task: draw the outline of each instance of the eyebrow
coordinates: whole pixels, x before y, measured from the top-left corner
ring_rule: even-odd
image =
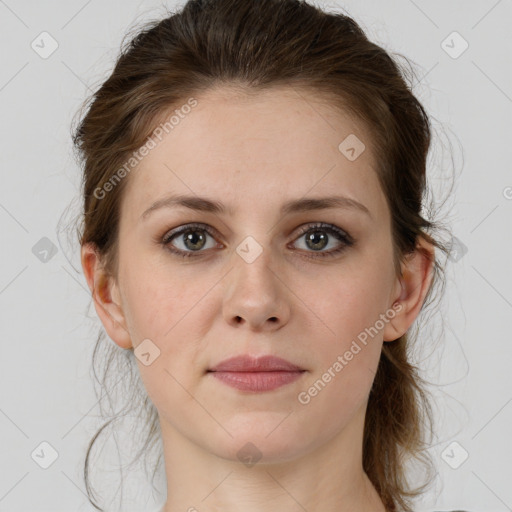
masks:
[[[289,201],[283,204],[280,210],[281,215],[310,211],[334,208],[352,209],[366,214],[371,217],[370,211],[361,203],[353,199],[343,196],[329,196],[320,198],[305,198]],[[141,215],[141,220],[147,218],[150,213],[161,208],[172,208],[182,206],[197,211],[207,212],[217,214],[234,214],[233,209],[227,207],[220,202],[204,197],[185,195],[172,195],[156,201]]]

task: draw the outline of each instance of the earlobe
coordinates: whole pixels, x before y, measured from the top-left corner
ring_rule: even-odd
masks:
[[[386,326],[383,332],[383,337],[384,341],[393,341],[399,338],[405,334],[419,314],[423,305],[426,296],[431,285],[433,276],[434,252],[434,246],[421,237],[414,252],[407,256],[402,265],[402,276],[397,279],[397,290],[393,307],[395,311],[395,315]],[[400,307],[395,306],[397,303]]]
[[[109,337],[118,345],[122,348],[128,349],[133,347],[130,336],[126,327],[126,322],[120,299],[117,286],[113,277],[108,274],[101,263],[100,257],[95,247],[91,244],[85,244],[81,250],[81,259],[82,265],[87,282],[91,291],[95,309]]]

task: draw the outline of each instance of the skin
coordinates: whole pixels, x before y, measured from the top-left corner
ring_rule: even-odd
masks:
[[[321,101],[311,93],[283,87],[249,94],[225,85],[197,96],[198,104],[129,175],[120,215],[118,276],[107,276],[92,245],[82,246],[82,263],[98,314],[110,338],[122,348],[135,349],[147,338],[161,351],[148,367],[136,358],[144,385],[159,414],[164,450],[168,495],[165,512],[192,510],[261,512],[280,510],[384,512],[384,506],[362,468],[362,446],[365,409],[384,341],[391,342],[406,332],[419,313],[431,281],[433,248],[422,240],[417,251],[402,265],[403,277],[394,272],[389,208],[377,178],[370,138],[363,124]],[[238,354],[276,354],[306,370],[299,380],[269,392],[251,393],[229,387],[205,372],[214,364]],[[351,345],[360,333],[374,324],[398,301],[401,309],[306,405],[299,402],[298,393],[308,390]],[[201,255],[185,259],[171,253],[159,240],[171,229],[198,221],[215,229],[214,237],[200,230],[206,242]],[[182,207],[157,209],[141,221],[141,215],[155,201],[172,193],[205,196],[233,208],[233,214],[198,212]],[[278,211],[285,200],[322,197],[335,194],[351,197],[367,207],[369,214],[351,208],[334,208],[282,215]],[[330,223],[349,233],[356,242],[331,258],[317,256],[344,245],[330,231],[322,231],[329,244],[315,251],[298,228],[318,222]],[[367,147],[355,161],[348,160],[337,147],[350,134],[355,134]],[[235,251],[248,235],[260,245],[263,252],[250,264]],[[256,465],[245,465],[236,454],[250,441],[262,456]],[[172,241],[176,248],[193,253],[181,234]]]

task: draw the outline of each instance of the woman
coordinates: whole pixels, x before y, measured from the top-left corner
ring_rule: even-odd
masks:
[[[432,221],[422,216],[430,135],[429,118],[407,84],[399,67],[382,48],[369,41],[350,17],[326,13],[300,0],[191,0],[178,12],[145,28],[125,47],[113,71],[95,95],[73,138],[84,164],[82,264],[102,324],[117,349],[124,349],[143,381],[152,440],[161,436],[168,495],[162,512],[183,510],[263,512],[269,510],[345,511],[372,512],[412,510],[413,498],[425,490],[432,467],[426,453],[431,416],[428,399],[414,365],[408,359],[411,327],[442,277],[439,251],[446,253]],[[404,463],[415,458],[425,463],[425,485],[412,487]]]

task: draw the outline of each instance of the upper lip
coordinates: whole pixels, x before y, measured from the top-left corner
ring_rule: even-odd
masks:
[[[303,369],[284,359],[272,355],[268,355],[257,357],[253,357],[249,355],[240,355],[224,360],[207,371],[255,372],[276,371],[304,371]]]

